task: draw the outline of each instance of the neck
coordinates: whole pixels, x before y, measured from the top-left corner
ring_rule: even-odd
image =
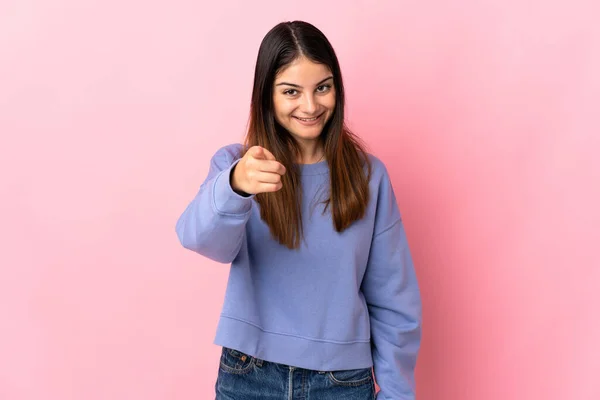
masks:
[[[302,151],[297,162],[300,164],[313,164],[322,161],[325,157],[324,149],[321,143],[312,143],[309,145],[302,146]]]

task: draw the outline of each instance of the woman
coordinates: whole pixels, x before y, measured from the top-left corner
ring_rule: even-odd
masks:
[[[373,372],[380,388],[377,399],[415,399],[414,370],[421,337],[421,303],[418,285],[396,199],[384,163],[368,153],[344,124],[344,91],[339,63],[332,47],[321,31],[304,21],[280,23],[267,33],[261,44],[256,65],[248,131],[244,145],[232,144],[219,149],[213,156],[208,176],[178,221],[176,231],[183,246],[213,260],[232,264],[215,343],[223,347],[216,387],[216,399],[265,399],[358,400],[375,399]]]

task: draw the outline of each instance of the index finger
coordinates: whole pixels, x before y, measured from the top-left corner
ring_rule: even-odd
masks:
[[[267,159],[267,160],[271,160],[275,161],[276,159],[272,153],[268,150],[266,148],[262,147],[264,153]]]
[[[282,175],[286,173],[286,169],[284,165],[277,161],[273,160],[262,160],[259,164],[258,168],[261,172],[265,172],[276,173],[280,175]]]

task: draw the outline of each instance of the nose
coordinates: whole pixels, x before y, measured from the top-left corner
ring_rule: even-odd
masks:
[[[308,93],[304,96],[303,97],[303,101],[300,109],[304,114],[309,115],[314,115],[317,109],[317,103],[312,93]]]

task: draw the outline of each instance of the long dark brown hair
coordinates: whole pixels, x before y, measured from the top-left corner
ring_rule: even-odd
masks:
[[[346,126],[344,116],[345,97],[340,66],[333,48],[323,33],[313,25],[302,21],[279,23],[267,33],[260,45],[256,64],[249,122],[243,152],[256,145],[267,148],[288,171],[282,177],[282,189],[276,192],[256,194],[255,199],[260,206],[262,220],[269,226],[272,235],[282,244],[291,249],[299,247],[303,234],[301,209],[302,190],[299,169],[295,162],[301,151],[295,139],[276,121],[273,102],[273,90],[275,78],[278,72],[300,57],[305,57],[313,62],[325,65],[332,71],[336,98],[335,110],[318,138],[322,142],[329,167],[330,188],[329,197],[325,202],[324,212],[331,206],[332,221],[337,232],[342,232],[354,222],[364,216],[369,197],[369,183],[371,167],[364,145]]]

